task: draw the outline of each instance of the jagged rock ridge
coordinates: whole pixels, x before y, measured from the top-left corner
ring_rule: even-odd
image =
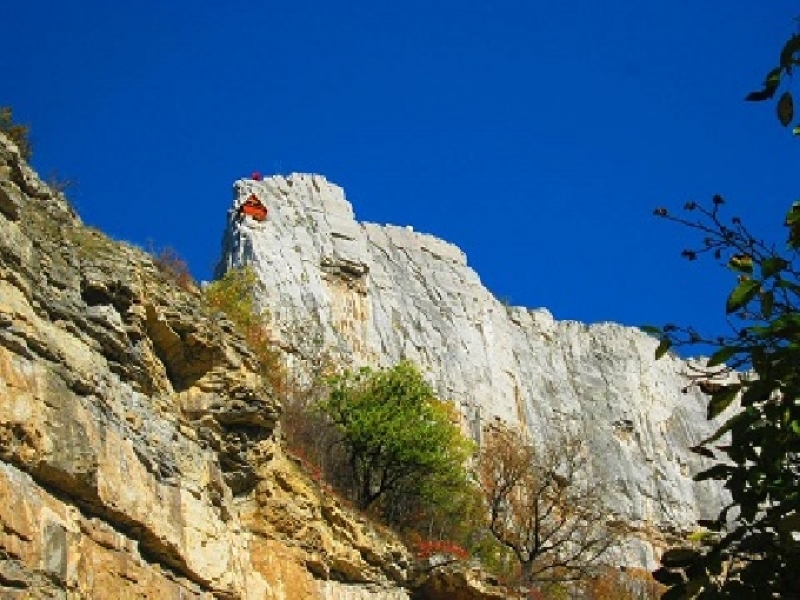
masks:
[[[259,180],[237,180],[224,239],[220,273],[233,265],[252,264],[264,286],[259,300],[272,316],[277,339],[299,366],[325,350],[352,364],[389,365],[405,357],[419,364],[440,395],[459,405],[465,426],[478,439],[485,424],[495,419],[524,424],[536,438],[566,429],[586,439],[595,476],[611,485],[611,503],[618,519],[649,542],[663,541],[663,532],[692,530],[697,519],[716,515],[722,501],[721,490],[712,484],[695,484],[690,478],[700,467],[699,458],[686,450],[712,431],[705,419],[704,397],[695,389],[682,394],[687,364],[675,355],[654,361],[655,341],[637,330],[610,323],[591,325],[557,320],[546,310],[507,306],[492,296],[466,261],[465,254],[452,244],[407,228],[357,222],[342,189],[317,175],[296,174]],[[653,566],[652,545],[631,543],[626,558],[633,564]],[[240,207],[253,197],[268,209],[268,219],[259,222],[241,213]]]

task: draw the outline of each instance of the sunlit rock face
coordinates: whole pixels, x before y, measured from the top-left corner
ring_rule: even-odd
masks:
[[[252,264],[263,284],[259,301],[271,314],[276,338],[299,367],[326,352],[349,364],[391,365],[406,357],[418,364],[440,395],[459,406],[465,429],[478,439],[484,426],[496,419],[525,425],[535,438],[548,438],[567,431],[584,439],[592,460],[593,476],[607,483],[614,518],[653,544],[631,542],[625,554],[633,564],[653,565],[653,552],[670,532],[693,530],[696,519],[716,515],[722,501],[721,491],[709,484],[695,484],[690,477],[702,467],[699,458],[686,450],[712,431],[705,418],[704,397],[692,388],[685,394],[687,364],[673,355],[654,361],[655,341],[636,329],[609,323],[591,325],[554,319],[548,310],[505,306],[483,286],[461,250],[448,242],[407,228],[358,222],[341,188],[316,175],[295,175],[237,182],[225,234],[220,272],[234,265]],[[244,214],[239,208],[254,197],[267,208],[267,218],[260,222]]]
[[[258,373],[256,360],[228,320],[205,305],[199,290],[168,275],[152,256],[131,245],[116,242],[83,225],[63,196],[47,187],[20,157],[18,149],[0,133],[0,599],[68,598],[78,600],[380,600],[407,600],[411,555],[396,537],[344,508],[332,494],[324,494],[281,449],[276,429],[281,407]]]

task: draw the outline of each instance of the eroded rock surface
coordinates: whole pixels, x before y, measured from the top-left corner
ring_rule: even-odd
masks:
[[[393,364],[405,357],[419,364],[440,395],[459,405],[465,428],[479,439],[484,426],[496,419],[525,425],[537,439],[565,430],[586,440],[595,477],[609,483],[613,519],[639,537],[659,546],[663,532],[692,530],[697,519],[716,515],[722,501],[720,490],[710,484],[695,484],[690,477],[700,468],[699,458],[686,450],[710,432],[703,396],[695,389],[682,394],[687,363],[673,356],[654,361],[655,341],[637,330],[610,323],[593,325],[555,320],[548,310],[506,306],[490,294],[458,248],[435,237],[399,227],[357,222],[343,190],[317,175],[295,175],[237,182],[224,241],[220,272],[233,265],[252,264],[263,283],[261,303],[269,310],[282,346],[298,365],[313,362],[324,350],[351,364]],[[632,565],[653,566],[652,545],[633,542],[626,548],[626,558]],[[261,222],[242,214],[239,207],[253,194],[267,207],[269,216]]]
[[[113,241],[82,224],[63,197],[49,189],[23,161],[15,147],[0,133],[0,598],[140,599],[297,600],[407,598],[408,551],[388,532],[382,533],[319,491],[283,453],[275,433],[281,407],[262,383],[253,357],[225,317],[208,310],[194,286],[181,286],[140,249]]]

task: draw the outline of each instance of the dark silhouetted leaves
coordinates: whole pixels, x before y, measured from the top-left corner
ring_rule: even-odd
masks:
[[[785,225],[791,227],[800,224],[800,201],[795,201],[790,208],[786,215],[785,221]]]
[[[760,296],[761,302],[761,313],[764,318],[768,319],[772,316],[773,312],[774,304],[774,293],[770,290],[771,291],[762,292]]]
[[[707,417],[709,420],[715,418],[729,406],[738,394],[740,387],[739,385],[724,386],[719,392],[714,394],[709,402],[707,412]]]
[[[789,92],[784,92],[781,96],[776,107],[777,116],[781,124],[786,127],[792,122],[794,114],[793,98]]]
[[[796,61],[794,57],[795,53],[800,52],[800,35],[795,34],[788,40],[781,51],[780,60],[780,68],[786,70],[789,75],[791,71]]]
[[[692,452],[705,457],[713,459],[715,456],[713,452],[707,448],[701,445],[696,446],[688,448]]]
[[[763,84],[763,89],[759,91],[748,94],[745,99],[747,101],[762,101],[770,99],[773,97],[780,83],[782,70],[781,67],[775,67],[767,75]]]
[[[718,464],[694,476],[694,481],[702,481],[710,479],[715,480],[726,480],[733,471],[733,467],[722,464]]]
[[[653,336],[660,337],[662,333],[662,328],[650,325],[642,325],[638,328],[643,332]]]
[[[697,522],[699,526],[703,527],[712,531],[717,531],[722,528],[719,520],[699,519]]]
[[[770,257],[762,261],[761,266],[762,277],[765,279],[772,277],[784,269],[788,266],[788,262],[780,257]]]
[[[757,380],[750,383],[747,387],[742,396],[742,406],[750,406],[756,403],[763,402],[769,398],[775,387],[775,383],[768,380]]]
[[[723,364],[736,354],[741,350],[735,346],[725,346],[713,353],[706,366],[711,367],[717,366]]]
[[[683,582],[683,577],[678,573],[662,567],[655,571],[653,574],[654,579],[660,583],[669,586],[680,584]]]
[[[684,600],[689,597],[687,594],[687,592],[685,584],[680,583],[671,588],[661,596],[661,600]]]
[[[697,231],[703,236],[704,246],[698,255],[706,253],[718,260],[730,256],[727,267],[738,274],[738,281],[725,301],[731,333],[713,339],[717,349],[692,382],[709,395],[707,417],[712,420],[729,411],[733,414],[709,437],[689,450],[714,461],[711,467],[693,477],[696,481],[719,481],[731,496],[715,520],[699,522],[716,533],[703,536],[694,554],[682,549],[664,555],[663,567],[654,576],[670,588],[661,600],[800,598],[800,547],[796,535],[800,528],[797,487],[797,462],[800,440],[800,302],[800,199],[792,205],[785,217],[789,241],[759,239],[735,216],[728,227],[720,216],[722,199],[716,195],[710,208],[692,205],[692,216],[675,219],[664,212],[663,216]],[[749,101],[776,99],[775,111],[781,124],[800,136],[792,92],[780,89],[800,63],[800,34],[794,34],[782,47],[778,66],[769,71],[761,89],[747,95]],[[664,328],[662,336],[670,339],[677,348],[707,341],[709,337],[694,337],[692,327],[681,327],[672,332]]]

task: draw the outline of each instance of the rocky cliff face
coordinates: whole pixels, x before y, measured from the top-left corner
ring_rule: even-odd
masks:
[[[208,598],[254,600],[338,599],[342,600],[409,599],[412,561],[407,549],[389,532],[378,530],[321,491],[282,451],[275,431],[281,408],[256,375],[255,360],[223,315],[209,312],[196,288],[177,285],[145,251],[112,241],[82,224],[63,197],[45,186],[20,158],[17,149],[0,133],[0,598],[149,599]]]
[[[556,321],[547,310],[506,306],[491,295],[458,248],[439,239],[404,228],[357,222],[342,189],[315,175],[295,175],[258,181],[240,180],[235,185],[235,197],[223,243],[222,271],[232,265],[251,264],[264,284],[260,301],[270,312],[283,347],[300,367],[324,349],[353,364],[392,364],[405,357],[419,364],[441,396],[459,405],[465,428],[479,439],[483,426],[495,419],[524,424],[536,438],[567,430],[585,439],[592,458],[593,476],[610,484],[610,502],[618,519],[648,543],[631,542],[626,553],[631,564],[653,566],[653,542],[658,546],[664,532],[692,530],[696,519],[715,515],[723,502],[718,487],[695,484],[690,478],[700,467],[699,458],[685,450],[710,432],[701,395],[696,389],[682,395],[687,364],[675,356],[654,361],[655,342],[637,330],[610,323],[594,325]],[[253,197],[268,209],[268,219],[260,221],[245,215],[240,207]]]

